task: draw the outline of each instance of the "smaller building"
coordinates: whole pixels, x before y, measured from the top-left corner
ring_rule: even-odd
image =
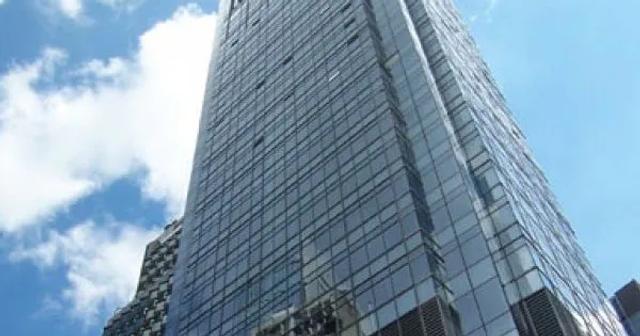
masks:
[[[611,302],[615,309],[628,334],[631,336],[640,336],[640,285],[635,279],[615,293],[614,297],[611,298]]]
[[[172,287],[172,279],[182,225],[182,220],[177,220],[167,226],[160,236],[147,245],[138,285],[134,299],[124,307],[117,310],[104,328],[103,336],[159,336],[163,334],[166,321],[167,306]]]

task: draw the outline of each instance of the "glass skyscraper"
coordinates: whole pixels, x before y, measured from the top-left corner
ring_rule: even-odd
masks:
[[[450,0],[226,0],[220,4],[218,36],[208,81],[167,324],[167,335],[258,336],[299,335],[476,335],[621,335],[621,329],[571,229],[525,143],[524,138]]]

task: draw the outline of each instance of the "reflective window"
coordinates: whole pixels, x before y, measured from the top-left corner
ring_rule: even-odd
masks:
[[[413,282],[412,279],[411,274],[407,265],[406,265],[395,271],[392,275],[392,279],[394,287],[396,293],[400,293],[411,286]]]
[[[396,312],[395,304],[394,302],[390,302],[381,308],[380,308],[377,313],[377,318],[380,326],[383,327],[388,325],[396,320],[398,316]]]
[[[452,291],[456,296],[460,296],[466,293],[471,290],[471,286],[467,276],[466,272],[463,272],[448,282],[449,286]]]
[[[393,287],[392,289],[391,279],[385,278],[374,286],[374,293],[377,305],[384,303],[393,297]]]
[[[488,280],[496,275],[490,256],[486,258],[469,269],[469,274],[473,287],[476,287]]]
[[[461,318],[461,326],[463,333],[467,333],[481,326],[481,320],[479,312],[473,295],[474,294],[470,293],[459,298],[455,302],[455,308],[459,311]]]
[[[504,312],[508,309],[499,280],[496,278],[483,285],[475,291],[478,304],[484,321],[488,322]]]
[[[465,268],[461,253],[459,249],[455,249],[448,254],[444,256],[446,270],[448,275],[451,276],[457,275],[460,272]]]
[[[464,258],[467,265],[472,265],[485,257],[489,254],[485,240],[483,235],[479,234],[473,238],[464,242],[461,247],[462,254]]]
[[[416,305],[416,299],[414,291],[410,290],[400,296],[396,300],[398,315],[402,316],[414,309],[415,309]]]

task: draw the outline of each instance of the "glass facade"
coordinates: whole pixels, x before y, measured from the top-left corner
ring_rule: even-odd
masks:
[[[562,215],[545,179],[526,146],[525,141],[450,0],[228,0],[221,4],[220,23],[202,117],[167,325],[167,335],[435,335],[621,335],[621,329],[566,219]]]

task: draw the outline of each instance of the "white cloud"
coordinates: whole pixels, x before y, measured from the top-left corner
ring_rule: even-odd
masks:
[[[143,2],[145,0],[97,0],[97,2],[102,3],[100,4],[106,5],[115,9],[120,9],[131,10],[133,9]]]
[[[478,19],[483,18],[487,23],[491,23],[493,20],[493,15],[499,4],[500,4],[501,0],[485,0],[481,1],[473,0],[458,0],[460,5],[464,7],[469,7],[472,14],[470,14],[469,18],[469,22],[473,23],[477,21]]]
[[[492,16],[500,1],[501,0],[489,0],[486,8],[484,14],[489,22],[493,20]]]
[[[43,2],[47,8],[51,9],[55,12],[58,12],[73,20],[79,20],[83,18],[85,9],[88,2],[93,1],[116,10],[121,10],[130,11],[134,9],[145,0],[38,0]],[[1,5],[4,0],[0,0],[0,5]]]
[[[50,231],[46,241],[33,247],[19,249],[10,254],[10,259],[15,262],[29,260],[45,270],[55,266],[62,266],[68,269],[66,276],[69,285],[61,294],[60,298],[47,297],[43,303],[51,309],[65,309],[57,300],[70,303],[70,314],[88,324],[96,323],[101,312],[108,312],[130,300],[135,291],[145,245],[159,234],[159,230],[143,230],[133,225],[120,223],[112,223],[97,225],[93,222],[84,222],[63,233]]]
[[[84,4],[83,0],[45,0],[44,4],[50,8],[63,14],[68,17],[72,19],[79,19],[82,15]]]
[[[62,73],[61,69],[65,64],[65,52],[48,48],[38,60],[29,64],[15,66],[0,77],[0,203],[0,231],[16,232],[27,226],[57,213],[80,198],[96,191],[118,178],[140,171],[146,172],[140,186],[147,197],[165,202],[171,215],[181,212],[184,204],[212,44],[215,15],[203,13],[196,5],[181,7],[170,19],[157,24],[139,38],[139,51],[130,59],[93,60]],[[52,78],[73,78],[75,84],[56,85]]]
[[[81,76],[89,77],[89,79],[95,79],[91,77],[94,77],[100,79],[117,78],[121,74],[127,70],[127,63],[123,59],[119,58],[113,58],[106,61],[98,60],[94,59],[84,64],[75,74]]]

